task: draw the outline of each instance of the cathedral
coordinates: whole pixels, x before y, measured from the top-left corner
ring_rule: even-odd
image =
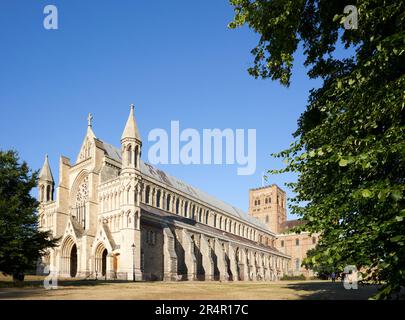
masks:
[[[303,269],[301,263],[307,251],[316,245],[317,237],[305,233],[297,235],[287,231],[299,221],[286,221],[286,193],[276,185],[250,190],[248,214],[142,161],[142,142],[134,115],[134,108],[131,104],[130,113],[122,134],[120,149],[96,137],[92,127],[92,118],[89,114],[87,132],[76,160],[73,164],[69,158],[61,156],[59,162],[59,180],[57,190],[47,156],[40,174],[38,185],[39,209],[38,216],[40,229],[51,231],[53,238],[60,238],[58,247],[51,249],[39,264],[39,270],[47,266],[60,277],[97,279],[147,281],[209,280],[224,281],[275,281],[286,275],[304,274],[311,277],[310,271]]]

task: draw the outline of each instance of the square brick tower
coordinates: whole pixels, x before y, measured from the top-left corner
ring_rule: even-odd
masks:
[[[267,225],[269,229],[277,234],[281,232],[287,218],[286,209],[286,193],[280,188],[274,184],[273,185],[260,188],[252,189],[249,192],[249,215],[257,218]]]

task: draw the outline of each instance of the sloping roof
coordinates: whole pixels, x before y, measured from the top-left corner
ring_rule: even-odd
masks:
[[[140,166],[141,168],[141,173],[160,182],[186,194],[194,198],[207,203],[216,208],[226,212],[231,215],[242,219],[256,226],[269,231],[268,226],[256,218],[250,216],[242,210],[224,202],[224,201],[218,199],[174,177],[169,175],[153,166],[141,160]],[[121,151],[113,145],[106,143],[102,141],[103,144],[108,157],[109,157],[116,161],[121,162]]]
[[[218,229],[208,225],[201,223],[197,221],[191,221],[183,217],[175,216],[164,211],[164,210],[145,204],[141,203],[141,208],[142,212],[141,219],[145,218],[145,213],[148,215],[153,215],[167,219],[169,221],[177,221],[191,225],[196,226],[196,224],[200,228],[206,231],[216,234],[220,237],[224,235],[235,240],[242,241],[249,244],[261,247],[264,249],[272,251],[279,254],[284,254],[274,247],[269,247],[262,244],[253,240],[247,239],[241,236],[236,235],[232,233]]]
[[[102,226],[105,233],[110,244],[114,251],[117,247],[117,246],[112,235],[110,230],[108,226],[108,224],[104,223],[103,222]]]
[[[77,220],[77,219],[70,215],[70,221],[74,231],[77,238],[79,238],[83,235],[84,231],[83,228]]]
[[[281,233],[283,233],[287,232],[291,229],[304,224],[307,223],[303,220],[300,220],[297,219],[293,220],[289,220],[283,223],[281,227]]]
[[[101,141],[103,145],[106,152],[107,156],[114,160],[118,162],[122,162],[121,151],[116,147],[103,141]]]

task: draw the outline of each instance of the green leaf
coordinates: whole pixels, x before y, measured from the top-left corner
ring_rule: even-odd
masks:
[[[403,238],[404,240],[404,236],[400,235],[390,238],[390,241],[393,242],[400,242]]]
[[[395,190],[391,192],[391,197],[396,201],[398,201],[402,199],[402,195],[400,191],[399,190]]]
[[[342,158],[341,160],[340,158],[339,165],[339,166],[344,167],[346,167],[348,164],[348,160]]]

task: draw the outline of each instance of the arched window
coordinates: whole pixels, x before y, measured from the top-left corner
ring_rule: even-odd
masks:
[[[46,195],[46,201],[51,201],[51,186],[49,185],[47,186]]]
[[[130,144],[127,149],[127,165],[131,165],[133,163],[132,156],[132,147]]]
[[[42,185],[40,189],[40,200],[43,201],[45,200],[44,195],[45,197],[45,191],[44,193],[45,187]]]
[[[269,217],[270,216],[266,215],[266,223],[269,223]]]
[[[199,213],[198,221],[201,222],[202,222],[202,208],[200,208]]]
[[[316,237],[312,237],[312,244],[316,244]]]
[[[172,195],[168,194],[166,200],[166,209],[167,211],[171,211],[170,205],[171,201],[171,196]]]
[[[281,240],[281,244],[280,242],[281,247],[284,247],[284,240]]]
[[[146,186],[145,193],[145,203],[148,204],[150,203],[150,186],[148,186],[150,185]]]
[[[139,229],[139,216],[138,212],[136,212],[134,218],[134,223],[135,229]]]
[[[194,221],[195,219],[195,205],[193,205],[192,210],[191,217]]]
[[[135,163],[135,168],[138,168],[138,164],[139,152],[139,148],[137,145],[135,148],[135,153],[134,157]]]
[[[177,198],[176,203],[176,214],[179,214],[180,206],[180,202],[179,198]]]
[[[295,242],[296,242],[296,246],[299,246],[300,243],[298,237]]]
[[[161,190],[158,190],[156,196],[156,205],[159,209],[160,208],[161,198]]]
[[[188,217],[188,201],[185,201],[184,206],[184,216],[187,217]]]
[[[147,231],[147,243],[152,246],[156,244],[156,233],[153,231]]]

